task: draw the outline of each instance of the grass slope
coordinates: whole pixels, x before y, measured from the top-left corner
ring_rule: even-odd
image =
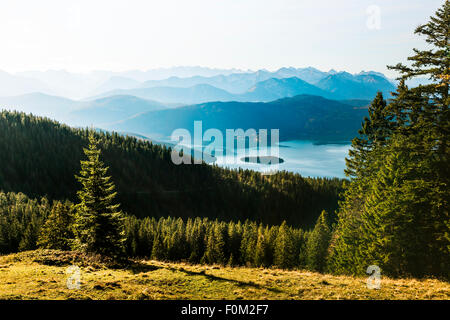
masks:
[[[367,289],[365,278],[326,275],[298,270],[291,271],[276,269],[248,268],[243,267],[239,268],[168,263],[144,260],[126,266],[116,267],[93,257],[88,257],[72,252],[64,252],[52,250],[37,250],[8,255],[0,257],[0,299],[217,299],[450,299],[450,283],[432,279],[419,280],[413,279],[394,279],[382,278],[380,290]],[[67,276],[66,269],[71,264],[79,265],[81,269],[81,289],[68,289],[66,285]]]

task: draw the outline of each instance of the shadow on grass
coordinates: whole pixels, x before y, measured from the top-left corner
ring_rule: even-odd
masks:
[[[157,266],[139,262],[137,261],[128,261],[128,264],[124,265],[123,268],[129,270],[134,274],[137,274],[144,273],[157,270],[162,268],[164,267]]]
[[[279,289],[276,288],[263,286],[259,284],[255,283],[251,281],[242,281],[234,279],[231,279],[213,275],[211,274],[206,274],[204,270],[198,272],[186,270],[182,268],[181,269],[177,268],[169,267],[167,269],[171,270],[172,271],[179,271],[187,274],[191,276],[203,276],[207,278],[208,280],[213,281],[230,282],[235,284],[240,287],[250,287],[260,289],[265,289],[275,293],[282,293],[283,291]]]

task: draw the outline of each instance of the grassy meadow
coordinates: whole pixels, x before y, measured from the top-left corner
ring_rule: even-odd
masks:
[[[0,299],[140,299],[297,299],[450,299],[450,284],[436,279],[390,279],[382,277],[381,288],[377,290],[366,288],[366,278],[327,275],[299,270],[292,270],[194,265],[182,263],[168,263],[151,260],[138,260],[122,265],[115,265],[101,259],[72,252],[49,250],[39,250],[0,256]],[[79,266],[81,273],[80,289],[68,289],[66,282],[70,274],[66,273],[68,266],[73,264]]]

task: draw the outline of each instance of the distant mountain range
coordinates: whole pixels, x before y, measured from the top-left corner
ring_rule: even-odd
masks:
[[[197,76],[183,78],[177,77],[172,77],[162,80],[152,80],[142,83],[141,87],[144,88],[165,86],[176,87],[188,87],[200,84],[208,84],[235,94],[243,93],[256,85],[256,83],[273,78],[279,79],[296,77],[311,84],[314,84],[329,74],[311,67],[307,68],[281,68],[275,72],[271,72],[264,70],[260,70],[255,72],[239,73],[234,73],[227,75],[223,75],[223,74],[211,77]]]
[[[73,125],[84,126],[91,124],[95,124],[97,126],[101,126],[128,118],[141,113],[164,109],[168,108],[164,105],[155,101],[147,100],[132,96],[116,95],[118,96],[111,96],[90,101],[84,102],[79,102],[74,110],[70,111],[65,117],[65,121]]]
[[[239,101],[253,101],[257,102],[262,101],[270,101],[286,97],[291,97],[302,94],[314,95],[332,98],[334,95],[296,77],[290,78],[272,78],[257,83],[245,93],[237,96]]]
[[[62,96],[74,99],[79,99],[97,94],[114,89],[125,89],[130,88],[130,84],[134,82],[137,88],[143,81],[168,79],[170,77],[182,77],[182,78],[195,76],[210,77],[218,75],[227,75],[233,73],[238,73],[243,71],[236,69],[218,69],[202,67],[182,67],[178,67],[151,69],[146,71],[132,70],[120,72],[104,71],[94,71],[87,73],[74,73],[63,70],[31,71],[21,72],[13,75],[5,72],[0,71],[0,96],[8,96],[24,94],[35,92],[40,92]]]
[[[381,73],[370,71],[352,75],[345,72],[337,72],[333,70],[326,72],[310,67],[304,68],[281,68],[273,72],[268,70],[246,71],[235,69],[215,69],[199,67],[175,67],[173,68],[163,68],[144,71],[135,70],[121,72],[101,71],[95,71],[88,73],[74,73],[61,70],[37,71],[30,71],[11,74],[0,71],[0,96],[11,96],[39,92],[74,99],[86,99],[90,97],[97,97],[113,90],[123,90],[156,87],[190,87],[201,84],[207,84],[232,94],[243,94],[252,88],[259,82],[271,79],[298,78],[327,91],[340,92],[339,88],[329,87],[325,84],[318,85],[321,81],[330,76],[346,77],[351,76],[353,82],[359,82],[359,76],[376,76],[394,84],[395,80],[388,79]],[[410,83],[415,84],[427,82],[426,79],[420,79]]]
[[[372,99],[376,95],[377,91],[383,92],[385,98],[390,98],[390,92],[395,91],[395,86],[390,81],[380,74],[373,73],[353,75],[345,72],[329,75],[317,82],[316,86],[332,94],[336,97],[342,99]]]
[[[5,96],[11,96],[20,95],[26,93],[37,92],[41,92],[51,94],[52,90],[43,82],[39,80],[33,78],[22,76],[13,75],[6,72],[0,71],[0,97]]]
[[[43,116],[58,120],[63,120],[63,117],[69,112],[75,109],[79,102],[74,100],[69,99],[37,92],[27,94],[9,97],[0,97],[0,109],[15,110],[33,114],[36,115]]]
[[[326,99],[322,97],[309,95],[300,95],[290,98],[285,98],[266,103],[260,102],[212,102],[177,108],[146,112],[105,127],[108,129],[118,131],[130,131],[154,138],[167,138],[176,128],[184,128],[192,132],[194,121],[202,120],[204,131],[210,128],[216,128],[222,131],[225,137],[225,129],[240,128],[245,130],[250,128],[259,129],[280,129],[280,140],[298,139],[311,140],[318,142],[341,141],[348,141],[355,136],[363,118],[367,113],[367,105],[369,101],[353,100],[352,104]]]
[[[194,104],[213,101],[241,101],[264,102],[270,101],[286,97],[291,97],[302,94],[317,95],[332,99],[371,99],[376,95],[377,91],[382,91],[386,98],[390,97],[390,92],[395,90],[394,85],[385,78],[374,74],[367,74],[353,75],[344,72],[329,75],[321,79],[315,86],[297,77],[285,78],[271,78],[256,83],[251,87],[242,93],[235,94],[216,87],[208,83],[198,84],[186,87],[181,86],[143,87],[132,89],[120,89],[109,91],[94,98],[104,97],[112,95],[131,95],[146,99],[156,100],[165,103],[175,103]],[[176,80],[162,81],[166,84]],[[234,74],[232,78],[238,78]],[[243,76],[244,80],[248,76]],[[215,76],[213,82],[217,80]],[[208,80],[204,78],[204,83]],[[178,84],[181,84],[178,78]]]
[[[74,126],[89,126],[94,125],[98,126],[119,121],[140,113],[168,108],[167,106],[155,101],[147,100],[132,96],[111,96],[90,101],[79,101],[38,93],[33,93],[11,97],[0,97],[0,109],[15,110],[21,111],[58,120]]]
[[[90,91],[90,95],[96,95],[113,90],[114,90],[118,88],[125,89],[131,89],[140,86],[141,82],[138,81],[130,78],[123,77],[117,76],[113,76],[101,84],[97,87],[91,92]]]
[[[199,84],[207,84],[230,92],[236,94],[242,94],[254,87],[260,82],[272,79],[276,79],[297,78],[327,91],[332,92],[343,92],[340,98],[348,98],[356,91],[362,87],[361,83],[367,84],[368,90],[364,87],[364,94],[369,98],[374,90],[379,90],[383,91],[390,90],[395,90],[393,83],[381,73],[375,72],[362,72],[355,75],[345,72],[337,72],[333,70],[325,72],[310,67],[308,68],[282,68],[274,72],[269,72],[263,70],[251,73],[242,73],[209,77],[204,77],[198,76],[187,78],[172,77],[164,80],[153,81],[146,81],[140,86],[141,88],[164,87],[190,87]],[[346,92],[342,89],[341,85],[349,85],[353,88]]]
[[[101,98],[113,95],[126,95],[135,96],[140,98],[160,101],[166,103],[173,103],[192,104],[211,101],[229,101],[234,100],[234,95],[226,91],[207,84],[198,84],[191,87],[156,87],[148,88],[124,89],[118,89],[104,93],[92,98]]]
[[[354,74],[333,71],[325,72],[312,68],[282,68],[274,72],[263,70],[252,72],[247,71],[178,67],[180,68],[151,70],[146,72],[136,71],[117,73],[98,71],[88,74],[75,74],[64,71],[28,72],[17,74],[0,73],[0,83],[7,82],[5,86],[0,86],[0,109],[17,110],[44,116],[75,126],[95,126],[100,128],[145,135],[155,139],[166,138],[177,128],[192,129],[194,120],[202,120],[206,128],[231,128],[280,129],[281,139],[305,139],[317,141],[347,141],[354,137],[367,111],[366,107],[379,90],[389,99],[391,91],[396,91],[393,82],[380,73],[371,71]],[[81,93],[93,95],[89,98],[75,100],[64,96],[73,96]],[[63,92],[61,97],[54,92]]]

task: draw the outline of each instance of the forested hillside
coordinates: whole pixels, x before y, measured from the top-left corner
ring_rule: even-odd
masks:
[[[280,140],[309,140],[318,142],[329,141],[349,141],[356,135],[362,120],[367,114],[366,102],[362,100],[353,100],[349,104],[312,95],[299,95],[294,97],[286,98],[266,103],[238,102],[213,102],[176,108],[146,112],[122,121],[106,126],[110,130],[135,132],[149,136],[157,135],[170,136],[175,129],[182,128],[194,133],[194,121],[202,120],[203,130],[214,128],[221,130],[225,136],[226,129],[239,128],[246,130],[250,128],[259,129],[264,129],[278,128],[280,135]]]
[[[130,137],[124,137],[114,133],[96,133],[102,152],[102,157],[106,165],[110,167],[109,172],[117,186],[118,199],[126,213],[142,217],[150,216],[155,217],[169,216],[186,218],[200,216],[227,221],[248,220],[270,224],[280,224],[284,219],[292,226],[311,227],[323,209],[331,213],[335,211],[342,181],[338,179],[304,178],[296,174],[284,172],[269,176],[263,176],[259,173],[250,171],[233,171],[207,165],[174,165],[171,161],[169,149]],[[80,169],[80,161],[83,157],[83,147],[87,146],[88,130],[74,129],[46,119],[18,113],[3,111],[0,116],[0,190],[7,192],[22,192],[33,199],[45,196],[50,200],[57,199],[74,201],[79,185],[74,176]]]

